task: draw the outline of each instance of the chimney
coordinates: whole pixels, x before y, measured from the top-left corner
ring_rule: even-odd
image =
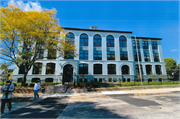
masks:
[[[94,29],[97,30],[98,26],[90,26],[90,29]]]

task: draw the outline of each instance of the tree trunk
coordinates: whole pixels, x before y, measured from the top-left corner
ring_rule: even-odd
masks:
[[[26,71],[23,75],[22,82],[21,86],[24,86],[26,82],[26,79],[27,73]]]

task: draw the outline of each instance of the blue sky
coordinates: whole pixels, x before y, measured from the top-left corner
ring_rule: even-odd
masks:
[[[131,31],[133,32],[132,35],[133,37],[135,35],[139,37],[149,37],[162,38],[161,44],[162,44],[164,58],[171,58],[175,59],[180,64],[179,51],[179,0],[164,1],[160,0],[161,1],[134,1],[130,0],[126,1],[56,1],[48,1],[32,1],[34,2],[26,1],[20,1],[19,4],[23,7],[30,7],[36,9],[40,9],[45,8],[50,9],[55,8],[57,11],[57,18],[59,18],[60,26],[64,27],[81,28],[89,29],[90,25],[94,25],[98,26],[98,29],[103,30]],[[17,5],[17,1],[12,0],[10,1],[1,1],[1,5],[3,6],[7,5],[7,2],[13,2]]]

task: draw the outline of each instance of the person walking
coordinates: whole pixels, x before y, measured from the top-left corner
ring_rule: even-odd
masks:
[[[39,97],[38,92],[40,88],[40,85],[37,80],[36,82],[33,89],[34,91],[34,101],[36,99],[36,95],[39,100]]]
[[[7,106],[9,110],[10,112],[12,107],[11,101],[12,103],[13,93],[13,92],[15,89],[14,83],[13,85],[10,80],[7,80],[5,85],[2,86],[1,91],[3,94],[1,98],[1,114],[4,113],[5,105],[7,102]]]

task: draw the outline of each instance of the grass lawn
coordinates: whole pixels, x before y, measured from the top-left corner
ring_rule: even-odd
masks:
[[[121,87],[136,86],[149,86],[158,85],[175,85],[180,84],[180,82],[178,81],[174,81],[174,84],[173,83],[173,81],[168,81],[170,82],[162,82],[163,83],[161,84],[161,82],[153,82],[149,82],[149,85],[148,82],[143,82],[143,85],[141,85],[141,82],[134,82],[136,83],[132,82],[120,82],[122,83],[118,82],[110,82],[104,83],[96,82],[90,83],[92,82],[81,82],[79,83],[79,87],[89,88],[108,88],[117,87]],[[74,88],[73,85],[75,83],[71,82],[69,83],[70,87]],[[77,83],[75,87],[78,87],[77,85]]]
[[[69,86],[72,87],[72,88],[78,87],[84,88],[82,87],[87,88],[107,88],[118,87],[122,87],[137,86],[148,86],[159,85],[175,85],[180,84],[180,82],[178,81],[170,81],[166,82],[162,82],[163,83],[159,82],[149,82],[149,85],[148,82],[143,82],[143,85],[141,85],[141,82],[120,82],[122,83],[118,82],[105,82],[107,83],[96,82],[90,83],[92,82],[79,82],[79,87],[77,84],[77,82],[75,87],[72,85],[75,83],[71,82],[70,81]],[[49,82],[45,82],[47,83],[41,83],[41,86],[50,85],[62,84],[60,83],[62,82],[57,83]],[[21,83],[14,83],[12,83],[17,85],[15,86],[21,86]],[[28,85],[33,84],[35,84],[35,82],[31,82],[33,83],[27,83]],[[3,82],[0,82],[1,86],[3,85]],[[30,86],[33,87],[33,85]],[[5,85],[5,82],[4,83]]]

